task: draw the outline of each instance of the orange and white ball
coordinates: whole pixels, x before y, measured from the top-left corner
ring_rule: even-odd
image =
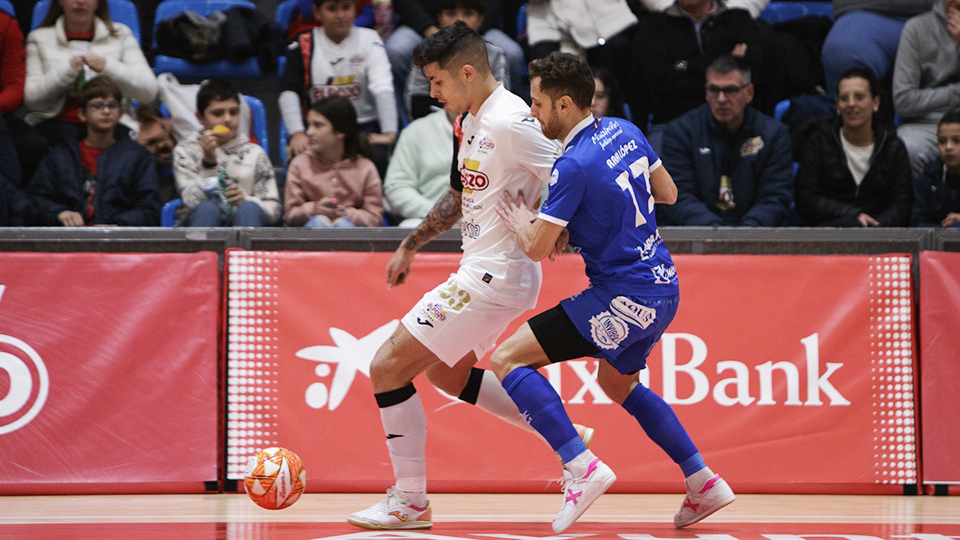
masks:
[[[250,458],[245,471],[244,486],[249,497],[258,505],[266,509],[277,510],[288,507],[298,500],[304,490],[306,483],[306,475],[304,466],[298,456],[293,452],[284,448],[276,447],[271,447],[262,450]]]

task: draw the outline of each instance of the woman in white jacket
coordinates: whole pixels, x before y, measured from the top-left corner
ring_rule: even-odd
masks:
[[[27,36],[26,57],[25,107],[29,110],[24,122],[32,127],[19,142],[28,153],[44,153],[47,148],[61,139],[63,126],[81,124],[75,108],[75,97],[83,82],[99,75],[110,76],[121,88],[126,99],[137,99],[141,103],[152,103],[158,92],[157,80],[143,53],[139,43],[127,26],[111,21],[107,0],[54,0],[40,25]],[[137,126],[135,122],[127,115],[120,121],[133,129]],[[33,156],[21,154],[21,161],[30,161]]]

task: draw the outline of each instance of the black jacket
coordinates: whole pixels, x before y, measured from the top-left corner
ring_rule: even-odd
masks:
[[[941,159],[937,158],[927,163],[915,182],[914,197],[911,226],[938,227],[949,213],[960,213],[960,185],[958,185],[956,176],[947,173]],[[954,223],[954,228],[960,225]]]
[[[815,226],[859,226],[856,216],[860,213],[866,213],[878,221],[881,226],[903,227],[909,224],[913,200],[913,179],[908,155],[904,144],[894,132],[874,121],[875,145],[869,169],[858,187],[850,171],[840,138],[840,118],[821,123],[810,135],[801,154],[795,184],[795,197],[797,210],[804,225]]]
[[[102,151],[98,159],[94,209],[94,223],[127,226],[158,226],[160,219],[157,172],[153,157],[147,149],[131,139],[127,130],[118,125],[116,142]],[[77,139],[65,139],[46,154],[25,189],[33,202],[36,221],[41,226],[60,226],[57,216],[61,211],[69,210],[84,214],[86,195],[83,189],[84,179],[80,150]]]

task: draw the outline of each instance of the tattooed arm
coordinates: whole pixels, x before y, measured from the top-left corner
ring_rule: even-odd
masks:
[[[416,252],[431,240],[448,230],[460,219],[462,214],[461,201],[461,193],[451,188],[438,200],[418,227],[404,239],[388,264],[386,274],[388,288],[404,283],[410,272],[410,265]]]

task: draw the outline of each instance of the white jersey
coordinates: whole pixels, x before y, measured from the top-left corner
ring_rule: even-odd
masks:
[[[313,28],[312,33],[312,50],[310,54],[308,104],[332,95],[341,95],[352,102],[357,113],[357,120],[360,124],[384,119],[378,112],[375,95],[386,92],[392,96],[394,91],[391,68],[383,43],[375,30],[353,26],[345,39],[339,43],[332,42],[321,28]],[[288,46],[287,64],[285,68],[283,90],[294,92],[295,97],[304,86],[303,70],[303,56],[299,41],[295,41]],[[303,122],[294,122],[291,131]],[[385,131],[396,126],[381,126]],[[388,118],[393,121],[395,116],[393,112]]]
[[[529,116],[529,106],[519,97],[509,92],[501,85],[483,102],[476,115],[465,114],[461,122],[462,134],[457,159],[462,187],[462,216],[461,224],[463,256],[458,274],[466,287],[496,303],[506,306],[531,308],[535,306],[542,278],[540,265],[525,255],[519,246],[515,234],[509,231],[495,209],[498,197],[505,190],[514,196],[522,189],[531,208],[539,208],[541,191],[549,180],[553,164],[560,152],[560,144],[545,137],[537,120]]]

